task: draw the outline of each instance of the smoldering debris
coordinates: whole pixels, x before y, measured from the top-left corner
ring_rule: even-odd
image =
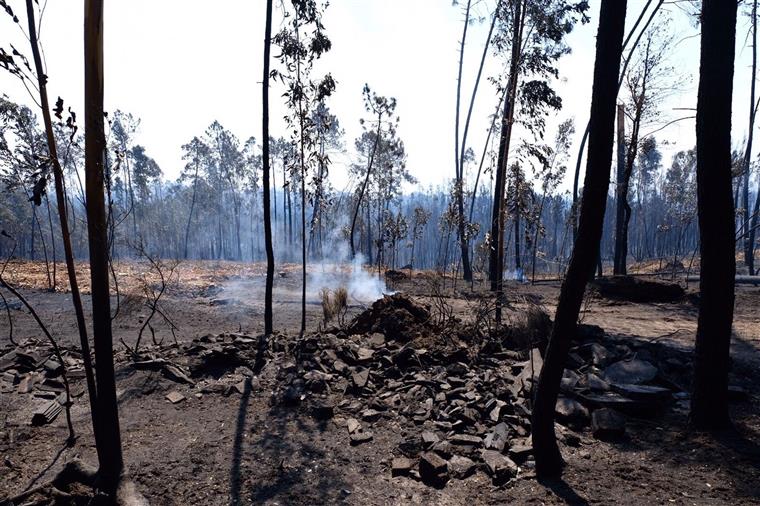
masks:
[[[324,290],[332,292],[342,289],[347,290],[349,304],[365,305],[385,296],[396,292],[387,286],[384,277],[380,276],[364,267],[362,258],[359,254],[353,261],[312,263],[307,266],[306,292],[307,304],[320,304]],[[201,297],[208,298],[210,305],[228,306],[238,304],[254,304],[263,300],[265,286],[263,274],[254,276],[237,276],[215,282],[212,289],[204,289],[197,294]],[[275,279],[273,295],[275,300],[295,303],[301,301],[301,280],[300,265],[294,264],[280,265],[280,276]]]

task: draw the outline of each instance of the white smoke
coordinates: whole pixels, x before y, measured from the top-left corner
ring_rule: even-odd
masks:
[[[364,303],[372,302],[380,298],[385,294],[390,294],[394,292],[388,289],[383,278],[376,273],[371,272],[364,268],[364,258],[362,254],[357,254],[351,261],[347,245],[342,241],[336,241],[337,250],[333,252],[333,258],[316,262],[307,278],[307,294],[313,293],[318,294],[321,290],[326,289],[333,291],[344,286],[348,292],[349,300]]]

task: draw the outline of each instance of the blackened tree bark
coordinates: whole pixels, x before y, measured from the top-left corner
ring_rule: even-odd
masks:
[[[263,166],[262,182],[263,186],[263,204],[265,239],[265,245],[267,260],[265,295],[265,312],[264,316],[265,326],[265,336],[272,335],[273,329],[272,299],[274,268],[274,257],[272,239],[270,199],[270,166],[269,145],[271,140],[269,134],[269,78],[272,22],[272,0],[267,0],[264,49],[264,63],[262,93],[263,101],[263,136],[264,140],[262,148]]]
[[[621,232],[620,228],[624,219],[624,210],[623,201],[627,199],[627,189],[623,191],[624,184],[627,187],[626,176],[625,108],[624,104],[618,104],[617,115],[617,146],[616,197],[616,220],[613,271],[613,275],[622,275],[626,274],[626,262],[620,263],[620,250],[619,239]]]
[[[588,123],[582,137],[576,161],[572,195],[572,206],[573,214],[572,218],[573,236],[574,240],[577,240],[577,214],[579,182],[580,170],[583,156],[589,133],[590,123]],[[653,20],[660,8],[663,4],[665,0],[659,0],[642,28],[628,53],[628,57],[624,60],[617,86],[617,92],[619,93],[628,65],[635,50],[641,38]],[[636,31],[643,18],[650,6],[653,0],[647,0],[635,22],[623,43],[623,50],[627,47],[631,38]],[[598,265],[601,277],[601,260]]]
[[[750,227],[753,220],[749,208],[749,189],[750,179],[751,157],[756,109],[755,99],[756,91],[757,55],[757,0],[754,0],[752,6],[752,70],[749,120],[747,144],[744,157],[743,194],[742,198],[743,202],[744,216],[743,224],[744,236],[744,245],[745,263],[748,267],[749,275],[754,275],[754,245],[752,240],[755,236],[750,233]]]
[[[91,415],[94,431],[97,430],[95,401],[97,394],[86,323],[76,273],[66,206],[66,200],[64,186],[64,175],[60,164],[50,111],[49,101],[46,87],[47,77],[44,72],[39,44],[35,19],[33,0],[26,0],[29,36],[37,78],[41,105],[50,161],[53,171],[57,205],[68,278],[74,308],[88,389],[88,396],[91,407]]]
[[[524,19],[523,0],[514,1],[514,11],[512,31],[510,68],[505,105],[502,113],[500,141],[497,162],[492,213],[490,244],[489,271],[491,286],[491,291],[495,291],[499,302],[503,296],[505,200],[508,158],[511,139],[515,102],[517,91],[523,25]],[[500,305],[497,309],[497,320],[501,317]]]
[[[460,53],[458,69],[455,121],[455,192],[458,226],[458,237],[461,250],[461,258],[463,270],[463,277],[465,281],[472,281],[472,271],[469,256],[469,248],[464,215],[464,182],[463,178],[464,166],[464,155],[460,156],[459,140],[460,120],[460,111],[462,76],[464,50],[470,17],[471,0],[468,0],[465,13],[465,18],[462,38],[460,42]],[[461,153],[465,152],[466,138],[463,137]],[[470,107],[470,114],[472,110],[472,101]],[[479,71],[478,80],[481,76]],[[480,68],[482,72],[482,62]]]
[[[104,159],[106,147],[104,127],[103,94],[104,90],[103,67],[103,0],[86,0],[84,9],[85,119],[85,175],[90,263],[94,345],[96,366],[97,394],[96,410],[97,414],[96,445],[100,465],[99,475],[105,489],[114,493],[123,468],[123,463],[114,371],[109,284],[107,221],[104,193]]]
[[[355,256],[354,236],[357,219],[371,175],[375,156],[377,151],[381,136],[382,115],[382,111],[379,111],[378,114],[376,136],[368,163],[366,175],[358,195],[356,206],[353,213],[352,222],[349,235],[349,241],[351,253],[351,259],[353,260]],[[369,251],[369,263],[372,264],[371,244],[368,249]]]
[[[575,334],[579,312],[587,282],[593,273],[600,244],[607,194],[609,187],[610,161],[612,157],[617,82],[620,65],[627,2],[623,0],[602,0],[597,40],[589,132],[589,147],[578,232],[566,278],[563,282],[550,340],[541,372],[532,415],[533,445],[536,462],[536,472],[540,477],[560,474],[563,463],[554,432],[554,414],[561,380],[571,341],[571,336]]]
[[[727,394],[729,365],[729,354],[734,302],[735,250],[734,224],[735,216],[732,195],[731,150],[731,114],[734,67],[737,0],[704,0],[702,4],[702,18],[700,68],[696,122],[698,206],[701,263],[700,276],[700,304],[695,351],[694,389],[691,405],[691,422],[699,428],[719,428],[730,425]]]

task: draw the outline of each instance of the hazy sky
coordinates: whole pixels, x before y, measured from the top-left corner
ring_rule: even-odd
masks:
[[[176,177],[183,164],[180,146],[203,132],[215,118],[244,141],[249,135],[261,139],[261,83],[265,0],[110,0],[105,3],[105,109],[120,109],[142,118],[137,142],[144,145],[169,178]],[[336,185],[340,189],[348,182],[342,168],[354,157],[353,140],[361,131],[358,119],[364,115],[361,92],[365,82],[380,94],[397,97],[401,121],[399,133],[406,146],[409,170],[423,185],[445,183],[454,173],[453,135],[458,46],[461,37],[463,14],[461,6],[452,6],[451,0],[333,0],[323,20],[334,47],[323,59],[318,70],[329,70],[338,82],[336,93],[328,102],[346,130],[347,156],[334,157]],[[51,100],[60,95],[81,114],[83,93],[82,0],[48,0],[41,33],[48,69]],[[591,0],[591,23],[578,27],[568,40],[574,52],[560,62],[561,82],[556,84],[566,106],[549,120],[549,140],[558,121],[574,116],[579,138],[588,118],[599,0]],[[677,70],[681,92],[664,101],[662,123],[694,113],[673,108],[695,108],[699,51],[698,31],[678,8],[666,5],[678,43],[670,62]],[[738,26],[734,116],[734,144],[740,146],[746,133],[751,55],[745,45],[749,19],[741,14]],[[479,158],[491,114],[496,103],[494,88],[484,78],[476,104],[468,143]],[[470,26],[466,49],[462,99],[464,116],[488,27],[486,22]],[[666,165],[674,151],[694,146],[694,121],[678,122],[656,134],[664,145]],[[0,75],[0,90],[18,102],[31,103],[21,86],[4,73]],[[18,29],[6,19],[0,18],[2,45],[10,38],[17,47],[26,49],[27,43]],[[272,135],[284,134],[281,118],[285,111],[276,89],[272,94]],[[497,75],[502,69],[504,61],[490,53],[485,76]],[[629,0],[628,23],[629,28],[645,1]],[[493,8],[494,0],[475,1],[477,14],[487,16]],[[25,23],[24,2],[13,0],[9,2]],[[275,24],[276,32],[282,16],[277,6]]]

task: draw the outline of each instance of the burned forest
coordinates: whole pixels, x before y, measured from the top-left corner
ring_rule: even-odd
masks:
[[[758,0],[494,0],[329,2],[325,0],[70,2],[39,0],[0,0],[0,456],[0,505],[489,504],[760,504],[760,149],[755,141]]]

